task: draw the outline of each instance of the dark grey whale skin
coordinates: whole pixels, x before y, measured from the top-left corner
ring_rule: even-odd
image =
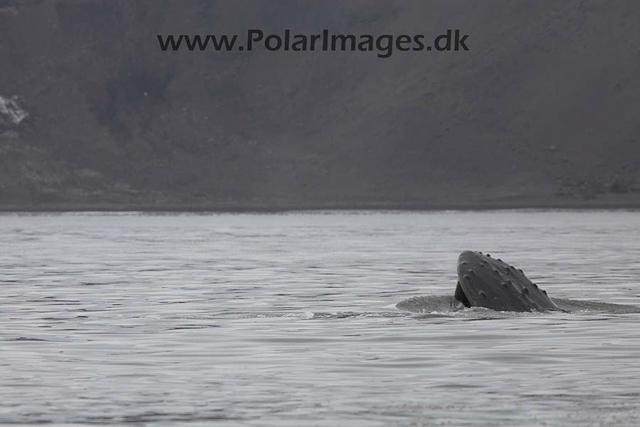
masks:
[[[480,252],[465,251],[460,254],[457,267],[458,281],[454,297],[468,307],[476,306],[501,311],[527,312],[536,311],[542,312],[549,311],[563,311],[547,296],[546,292],[530,281],[522,271],[498,259],[493,258]]]

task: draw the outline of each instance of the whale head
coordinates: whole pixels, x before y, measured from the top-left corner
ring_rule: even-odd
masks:
[[[460,254],[457,267],[458,281],[455,292],[454,297],[468,307],[483,307],[499,311],[510,311],[523,312],[560,310],[552,300],[547,296],[546,292],[530,281],[522,271],[498,259],[493,258],[488,254],[484,255],[480,252],[465,251]]]

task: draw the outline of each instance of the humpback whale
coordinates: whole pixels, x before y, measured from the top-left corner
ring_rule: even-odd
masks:
[[[548,297],[546,292],[530,281],[522,271],[499,259],[492,258],[489,254],[484,255],[480,252],[464,251],[459,255],[457,267],[458,280],[453,297],[467,307],[483,307],[499,311],[529,312],[534,311],[563,311]]]

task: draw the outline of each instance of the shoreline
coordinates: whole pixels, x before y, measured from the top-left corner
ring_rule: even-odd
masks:
[[[0,213],[53,213],[76,212],[110,212],[187,213],[279,213],[299,211],[446,211],[483,211],[506,210],[569,210],[573,211],[594,210],[615,210],[640,211],[640,200],[634,201],[579,200],[581,201],[511,202],[430,203],[359,203],[296,204],[281,204],[277,205],[257,204],[166,204],[162,205],[125,203],[119,204],[67,204],[33,205],[29,204],[0,206]]]

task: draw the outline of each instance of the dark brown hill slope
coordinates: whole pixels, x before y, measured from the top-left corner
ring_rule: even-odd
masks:
[[[206,208],[237,207],[499,206],[640,205],[640,31],[640,10],[636,0],[534,1],[222,1],[35,1],[5,0],[0,3],[0,208],[115,208],[128,206]],[[239,34],[242,39],[251,27],[279,35],[289,28],[293,33],[316,34],[326,28],[335,34],[425,34],[425,42],[450,28],[469,34],[467,52],[394,52],[390,58],[379,58],[375,52],[271,52],[261,49],[230,52],[161,51],[156,34]]]

